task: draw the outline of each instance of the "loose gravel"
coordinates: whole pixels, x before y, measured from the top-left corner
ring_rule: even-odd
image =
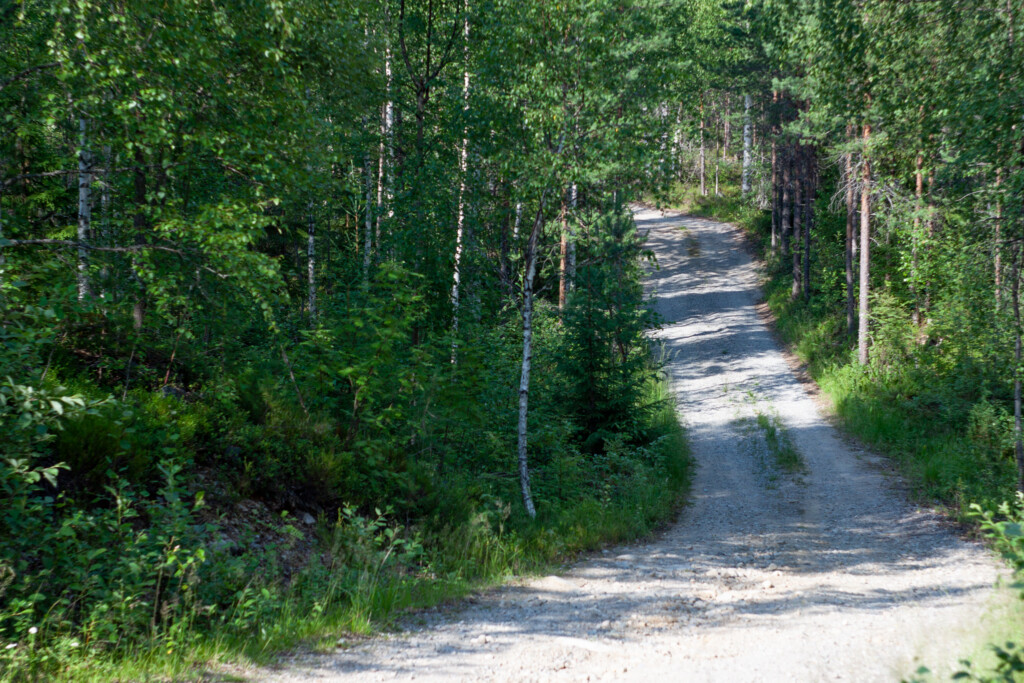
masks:
[[[299,655],[257,678],[277,682],[422,680],[509,681],[893,681],[914,671],[920,663],[947,670],[973,649],[986,613],[1000,597],[993,587],[1001,567],[980,545],[966,541],[939,515],[911,504],[895,475],[887,474],[883,461],[840,438],[796,379],[754,308],[760,297],[757,271],[737,230],[723,223],[638,208],[635,216],[660,264],[647,279],[666,324],[656,335],[664,345],[674,389],[688,429],[697,468],[690,505],[671,528],[652,541],[603,552],[572,566],[564,575],[519,582],[470,599],[459,606],[411,616],[401,632],[378,637],[331,655]],[[775,417],[806,465],[798,473],[779,470],[768,455],[753,418],[758,412]]]

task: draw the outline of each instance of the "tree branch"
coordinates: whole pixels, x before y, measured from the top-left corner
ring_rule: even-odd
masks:
[[[55,68],[61,65],[61,62],[54,62],[50,63],[37,65],[27,68],[16,74],[2,83],[0,83],[0,91],[1,91],[19,80],[23,80],[35,72]]]
[[[144,244],[116,247],[96,246],[69,240],[51,239],[0,239],[0,247],[44,245],[81,249],[104,252],[139,252],[149,250],[162,251],[180,255],[184,255],[185,251],[176,248],[160,245]]]

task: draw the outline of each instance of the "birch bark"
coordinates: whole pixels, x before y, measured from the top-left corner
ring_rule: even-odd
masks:
[[[518,431],[517,456],[521,491],[524,505],[529,516],[534,519],[536,512],[531,492],[527,450],[528,442],[528,405],[532,357],[533,288],[536,271],[536,254],[538,238],[543,224],[544,200],[543,195],[527,242],[525,256],[525,275],[523,283],[523,351],[519,392]]]
[[[468,129],[464,119],[461,146],[459,152],[459,165],[460,181],[457,206],[457,220],[451,300],[453,312],[452,330],[453,334],[451,357],[452,364],[456,361],[457,344],[459,325],[461,271],[465,222],[465,200],[468,156]],[[468,117],[469,107],[470,72],[469,67],[469,43],[470,29],[468,0],[464,1],[465,16],[463,30],[464,71],[463,76],[463,114]]]
[[[78,246],[77,253],[77,271],[76,275],[78,300],[82,301],[88,297],[90,289],[88,275],[87,246],[91,225],[92,158],[87,148],[88,139],[87,134],[87,120],[83,117],[79,117],[79,124],[78,185],[78,210],[77,233]]]
[[[310,200],[307,207],[308,213],[307,265],[308,305],[309,313],[311,321],[315,321],[318,315],[316,294],[317,294],[315,271],[316,252],[315,249],[315,220],[313,211],[314,207],[314,202]]]

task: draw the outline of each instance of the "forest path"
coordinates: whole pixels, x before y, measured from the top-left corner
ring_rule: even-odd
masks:
[[[431,611],[408,619],[404,633],[381,637],[334,655],[296,657],[265,679],[278,681],[481,680],[497,681],[626,680],[649,681],[895,681],[917,668],[917,655],[932,668],[953,667],[958,656],[968,653],[990,603],[1000,566],[981,546],[963,541],[938,515],[914,507],[876,459],[843,442],[796,379],[754,308],[760,296],[755,267],[734,227],[702,219],[638,209],[636,217],[661,265],[647,279],[666,324],[658,334],[668,354],[673,385],[688,427],[697,466],[691,504],[673,527],[652,541],[615,549],[577,563],[563,576],[532,580],[490,591],[456,609]],[[778,424],[803,458],[803,472],[790,473],[776,465],[763,424]]]

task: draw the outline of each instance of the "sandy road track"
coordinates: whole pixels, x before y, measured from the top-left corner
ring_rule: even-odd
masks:
[[[658,335],[667,351],[674,386],[698,462],[692,502],[674,526],[652,542],[617,549],[576,564],[567,574],[509,586],[475,598],[459,609],[422,614],[401,633],[378,638],[334,655],[296,657],[257,678],[276,681],[483,680],[507,681],[616,680],[657,681],[893,681],[917,668],[918,656],[934,666],[950,666],[967,650],[992,597],[999,566],[980,546],[963,541],[935,514],[915,508],[869,454],[859,452],[841,440],[794,377],[754,308],[759,295],[755,269],[734,228],[712,221],[643,210],[635,215],[661,265],[648,279],[666,323]],[[755,415],[781,425],[804,460],[805,472],[792,474],[776,467]]]

